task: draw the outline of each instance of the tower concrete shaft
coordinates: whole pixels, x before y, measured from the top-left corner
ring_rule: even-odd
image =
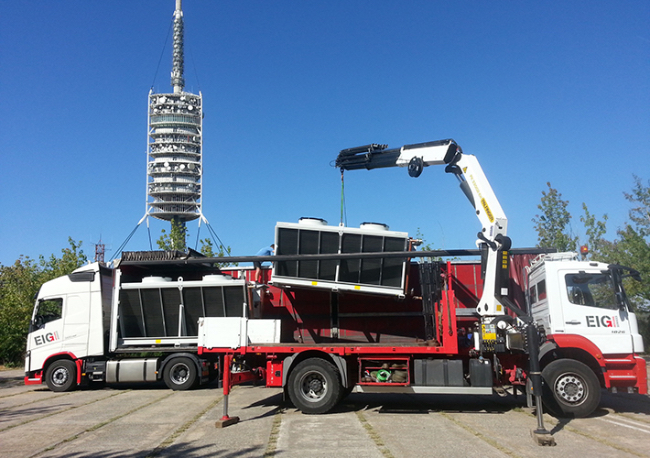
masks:
[[[172,65],[172,79],[173,93],[158,94],[151,90],[149,94],[147,154],[147,186],[146,213],[158,219],[183,223],[199,218],[201,214],[202,182],[202,95],[184,92],[183,61],[183,13],[181,7],[181,0],[176,0],[176,8],[174,12],[174,31]]]

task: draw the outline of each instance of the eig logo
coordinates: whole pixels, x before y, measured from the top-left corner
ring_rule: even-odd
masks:
[[[53,342],[60,339],[59,338],[58,332],[54,331],[56,332],[49,332],[45,334],[39,335],[38,335],[34,337],[36,346],[37,345],[41,345],[49,342]]]
[[[587,324],[588,327],[602,327],[615,328],[619,327],[618,317],[614,316],[615,317],[605,316],[586,316]]]

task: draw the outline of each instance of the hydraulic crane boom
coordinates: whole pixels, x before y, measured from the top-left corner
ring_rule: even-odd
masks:
[[[520,316],[523,312],[507,298],[507,284],[500,271],[507,268],[507,252],[512,244],[507,234],[507,219],[475,155],[466,155],[453,139],[449,139],[418,144],[406,145],[399,148],[387,149],[387,145],[374,144],[341,150],[335,162],[335,166],[343,170],[371,169],[390,167],[407,167],[410,176],[417,177],[421,174],[424,167],[432,165],[445,165],[445,172],[454,174],[460,182],[460,187],[474,208],[483,229],[477,234],[478,244],[488,248],[483,294],[476,311],[483,316],[496,316],[505,314],[504,306],[511,309]]]

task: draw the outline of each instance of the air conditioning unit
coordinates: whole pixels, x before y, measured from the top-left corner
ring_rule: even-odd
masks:
[[[344,259],[310,260],[295,260],[275,262],[272,275],[273,284],[322,288],[333,290],[343,290],[400,296],[404,294],[405,281],[408,258],[383,257],[363,258],[347,257]],[[409,238],[407,233],[390,231],[387,225],[376,223],[364,223],[358,228],[335,226],[328,226],[326,221],[316,218],[302,218],[299,223],[277,223],[275,237],[276,255],[343,254],[395,252],[406,252],[409,248]]]

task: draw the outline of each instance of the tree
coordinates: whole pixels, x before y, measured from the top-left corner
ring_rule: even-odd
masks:
[[[204,255],[208,257],[214,257],[216,256],[214,252],[214,245],[211,239],[209,238],[205,238],[207,239],[200,239],[199,242],[201,245],[201,247],[199,251]],[[221,250],[221,253],[223,253],[223,250]]]
[[[586,243],[589,250],[589,255],[590,259],[594,259],[597,257],[602,255],[604,249],[611,244],[603,238],[606,233],[606,224],[608,217],[605,213],[602,220],[598,221],[595,216],[589,212],[587,205],[582,203],[584,215],[579,218],[584,224],[587,237],[587,241]]]
[[[650,310],[650,246],[639,230],[628,223],[624,228],[618,231],[618,239],[611,246],[605,256],[607,262],[614,263],[629,267],[640,272],[641,276],[641,282],[630,279],[625,284],[626,291],[636,309],[641,308]]]
[[[167,251],[177,250],[180,251],[187,251],[186,239],[189,235],[186,226],[175,219],[171,221],[171,230],[169,234],[162,228],[161,235],[157,242],[158,247],[162,250]],[[226,247],[220,244],[218,250],[215,252],[214,242],[208,237],[208,238],[198,240],[201,245],[199,252],[208,257],[221,257],[230,256],[231,252],[231,246]],[[217,263],[217,266],[221,267],[226,265],[225,263],[221,264]]]
[[[538,234],[538,247],[555,248],[559,251],[575,251],[577,246],[577,237],[570,234],[567,230],[570,222],[571,216],[567,209],[568,201],[561,199],[562,195],[547,182],[548,192],[543,191],[541,202],[537,207],[542,213],[535,216],[532,220],[535,224],[534,227]]]
[[[186,241],[187,232],[185,224],[176,219],[172,219],[171,224],[171,229],[169,234],[166,233],[165,229],[160,230],[162,234],[157,241],[157,244],[160,249],[166,251],[170,251],[174,250],[183,251],[187,250]]]
[[[40,269],[38,263],[31,259],[21,256],[12,266],[0,266],[0,364],[16,364],[21,360],[25,347],[25,340],[33,305],[33,298],[40,284]]]
[[[632,193],[624,193],[626,199],[636,205],[629,212],[630,219],[634,224],[638,233],[642,237],[646,237],[650,236],[650,180],[648,180],[648,186],[644,187],[641,180],[638,176],[634,175],[635,184]]]
[[[415,238],[421,240],[420,251],[434,251],[436,248],[424,238],[425,237],[418,226],[416,233]],[[439,257],[427,257],[422,259],[422,261],[427,262],[439,261],[443,258]]]
[[[199,251],[203,254],[208,257],[223,257],[231,255],[231,246],[224,247],[226,246],[220,244],[217,253],[214,252],[214,245],[210,237],[205,239],[200,239],[201,247]],[[217,263],[216,265],[219,267],[223,267],[229,265],[238,265],[238,263]]]
[[[87,259],[81,248],[82,242],[77,243],[69,237],[70,248],[63,248],[61,258],[56,258],[53,254],[48,258],[40,256],[38,262],[28,257],[21,256],[13,265],[7,266],[0,265],[0,364],[18,364],[22,362],[25,343],[34,304],[34,298],[41,284],[53,278],[71,273],[75,269],[86,263]]]
[[[650,311],[650,199],[650,179],[645,187],[640,178],[634,175],[635,184],[631,193],[624,193],[625,198],[633,205],[628,214],[630,221],[622,228],[617,231],[617,239],[612,242],[603,243],[599,259],[605,262],[623,265],[634,269],[640,272],[642,281],[638,282],[631,279],[626,280],[625,285],[628,295],[635,308]]]
[[[201,248],[198,250],[207,257],[221,257],[230,256],[231,252],[231,246],[226,247],[220,244],[218,250],[215,254],[214,247],[214,242],[209,238],[205,239],[200,239],[199,242],[201,244]]]
[[[42,256],[38,257],[41,268],[41,283],[60,276],[66,275],[70,273],[88,262],[87,257],[81,248],[83,242],[76,243],[71,237],[68,237],[69,248],[65,248],[61,250],[62,254],[61,258],[57,258],[52,254],[48,260]]]

